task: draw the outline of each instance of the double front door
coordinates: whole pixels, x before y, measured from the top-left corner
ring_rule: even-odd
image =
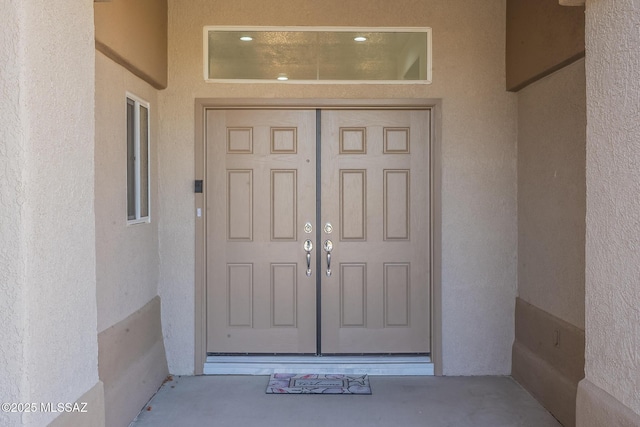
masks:
[[[430,114],[429,110],[386,110],[218,109],[206,111],[206,246],[207,318],[206,347],[207,353],[340,354],[430,353]]]

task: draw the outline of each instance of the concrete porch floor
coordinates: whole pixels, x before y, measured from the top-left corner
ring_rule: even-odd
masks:
[[[508,426],[553,427],[561,426],[534,398],[510,377],[409,377],[369,376],[373,395],[265,395],[269,376],[182,376],[166,382],[133,422],[131,427],[196,426],[253,426],[304,427],[376,426],[409,427],[413,426],[488,427]]]

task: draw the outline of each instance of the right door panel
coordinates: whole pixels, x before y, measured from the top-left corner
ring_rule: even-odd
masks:
[[[430,353],[430,197],[430,111],[423,110],[322,110],[322,141],[322,226],[331,223],[332,233],[322,232],[322,242],[318,245],[323,257],[321,291],[322,299],[321,350],[325,354],[404,353]],[[331,240],[331,276],[326,275],[328,267],[327,252],[321,248],[326,240]]]

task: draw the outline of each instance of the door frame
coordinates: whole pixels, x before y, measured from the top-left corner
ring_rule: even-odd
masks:
[[[430,161],[429,183],[430,187],[430,257],[431,267],[430,272],[431,356],[435,375],[442,375],[442,299],[441,276],[441,154],[442,116],[442,100],[418,98],[404,99],[246,99],[196,98],[195,103],[195,148],[194,152],[195,170],[195,179],[206,183],[206,164],[205,141],[206,111],[210,109],[348,109],[352,110],[381,109],[427,110],[431,112],[430,145],[429,149]],[[206,190],[195,194],[195,299],[195,334],[194,371],[195,375],[202,375],[206,356],[206,227]]]

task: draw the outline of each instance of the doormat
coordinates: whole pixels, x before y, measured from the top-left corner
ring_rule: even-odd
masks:
[[[368,377],[367,375],[296,374],[281,374],[276,373],[271,375],[270,379],[266,392],[268,394],[353,394],[368,395],[372,394]]]

